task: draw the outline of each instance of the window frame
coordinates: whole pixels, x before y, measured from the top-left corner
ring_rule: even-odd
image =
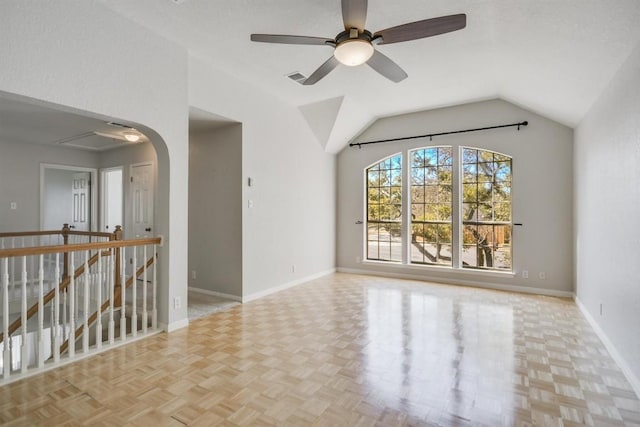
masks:
[[[513,169],[514,160],[513,156],[494,150],[459,144],[435,144],[412,147],[407,147],[379,159],[363,168],[364,184],[364,212],[365,218],[363,232],[362,263],[381,266],[393,266],[417,270],[429,269],[469,274],[484,274],[497,276],[514,275],[514,229],[513,214],[514,210],[513,193],[514,174]],[[463,166],[463,154],[465,149],[491,153],[493,158],[498,155],[508,159],[510,163],[509,172],[510,189],[509,194],[509,221],[494,222],[490,225],[508,226],[509,250],[509,268],[463,266],[464,230],[465,225],[470,225],[463,219],[463,187],[464,183]],[[411,172],[412,166],[412,152],[433,148],[451,148],[451,223],[444,221],[451,226],[451,264],[411,262],[412,212],[411,189],[413,185]],[[388,260],[377,258],[369,258],[369,186],[368,173],[369,169],[386,160],[400,155],[400,184],[401,192],[400,233],[399,237],[402,249],[400,259]]]

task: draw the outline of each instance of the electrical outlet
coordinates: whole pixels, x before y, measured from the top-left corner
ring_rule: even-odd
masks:
[[[180,297],[175,297],[174,300],[174,309],[178,309],[181,308],[181,301]]]
[[[192,270],[191,278],[194,280],[196,280],[197,277],[196,270]]]
[[[539,275],[539,279],[542,280],[546,280],[546,273],[544,272],[540,272]]]
[[[10,209],[12,210],[16,210],[17,208],[17,203],[15,202],[11,202],[10,205]]]
[[[527,279],[528,279],[529,275],[528,270],[523,270],[522,273],[522,278]]]
[[[360,263],[361,262],[361,258],[362,257],[358,256],[355,258],[356,262],[356,263]]]

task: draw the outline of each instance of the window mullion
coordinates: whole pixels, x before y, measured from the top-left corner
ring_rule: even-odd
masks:
[[[411,226],[411,174],[410,153],[408,149],[402,152],[402,233],[402,264],[410,264]]]
[[[452,237],[452,268],[456,269],[461,268],[462,238],[461,228],[462,208],[462,191],[460,190],[462,181],[461,177],[463,172],[460,157],[461,148],[457,150],[452,149],[452,195],[452,215],[451,220],[452,234],[451,239]]]

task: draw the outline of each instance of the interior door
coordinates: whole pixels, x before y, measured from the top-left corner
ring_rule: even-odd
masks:
[[[90,219],[89,208],[91,203],[90,178],[91,176],[89,172],[77,172],[73,174],[72,185],[72,216],[70,226],[77,231],[90,231]]]
[[[113,232],[118,224],[124,227],[123,220],[123,181],[122,183],[123,172],[122,167],[107,169],[101,172],[102,181],[102,221],[101,230],[107,232]]]
[[[154,192],[153,171],[153,164],[142,164],[131,166],[131,178],[130,189],[132,200],[132,216],[133,238],[153,237],[153,209],[154,203],[153,196]]]

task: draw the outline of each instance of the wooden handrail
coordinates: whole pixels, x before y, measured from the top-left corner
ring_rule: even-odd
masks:
[[[9,237],[18,237],[39,236],[63,234],[63,230],[62,229],[58,230],[52,230],[34,231],[12,232],[6,232],[0,233],[0,238]],[[73,235],[78,235],[98,237],[111,237],[113,233],[102,232],[82,231],[77,231],[71,230],[67,233]]]
[[[8,334],[10,337],[15,331],[21,327],[23,318],[19,317],[14,322],[9,325]],[[34,303],[27,311],[27,321],[38,312],[39,303]],[[43,306],[49,303],[55,296],[55,289],[51,289],[43,298]],[[59,291],[65,291],[70,283],[70,277],[65,277],[59,285]],[[84,273],[85,265],[83,264],[77,268],[74,274],[74,279],[78,278]],[[94,254],[88,261],[89,267],[93,266],[98,260],[98,254]],[[104,257],[110,256],[110,251],[103,251],[101,255]],[[0,342],[3,342],[3,333],[0,333]]]
[[[17,237],[36,236],[53,235],[57,234],[61,234],[61,230],[47,230],[45,231],[35,231],[13,232],[6,232],[0,233],[0,238],[9,237]]]
[[[116,240],[104,242],[100,242],[60,245],[5,249],[0,249],[0,258],[4,258],[56,253],[65,253],[89,250],[96,250],[112,248],[117,248],[155,244],[162,245],[162,237],[154,237],[152,238],[147,238],[124,240]]]
[[[144,266],[140,267],[133,276],[132,276],[126,281],[124,289],[129,288],[140,275],[143,274],[145,268],[149,268],[154,263],[156,256],[154,255],[148,259]],[[87,322],[89,329],[97,319],[98,315],[103,313],[110,305],[110,299],[107,299],[101,306],[99,311],[94,312],[88,319]],[[122,298],[122,292],[123,288],[119,287],[114,290],[114,306],[121,304]],[[78,340],[82,335],[84,330],[84,325],[80,325],[74,333],[74,342]],[[67,349],[69,345],[69,339],[66,339],[60,348],[60,354],[64,353]],[[83,333],[87,333],[87,330]]]

